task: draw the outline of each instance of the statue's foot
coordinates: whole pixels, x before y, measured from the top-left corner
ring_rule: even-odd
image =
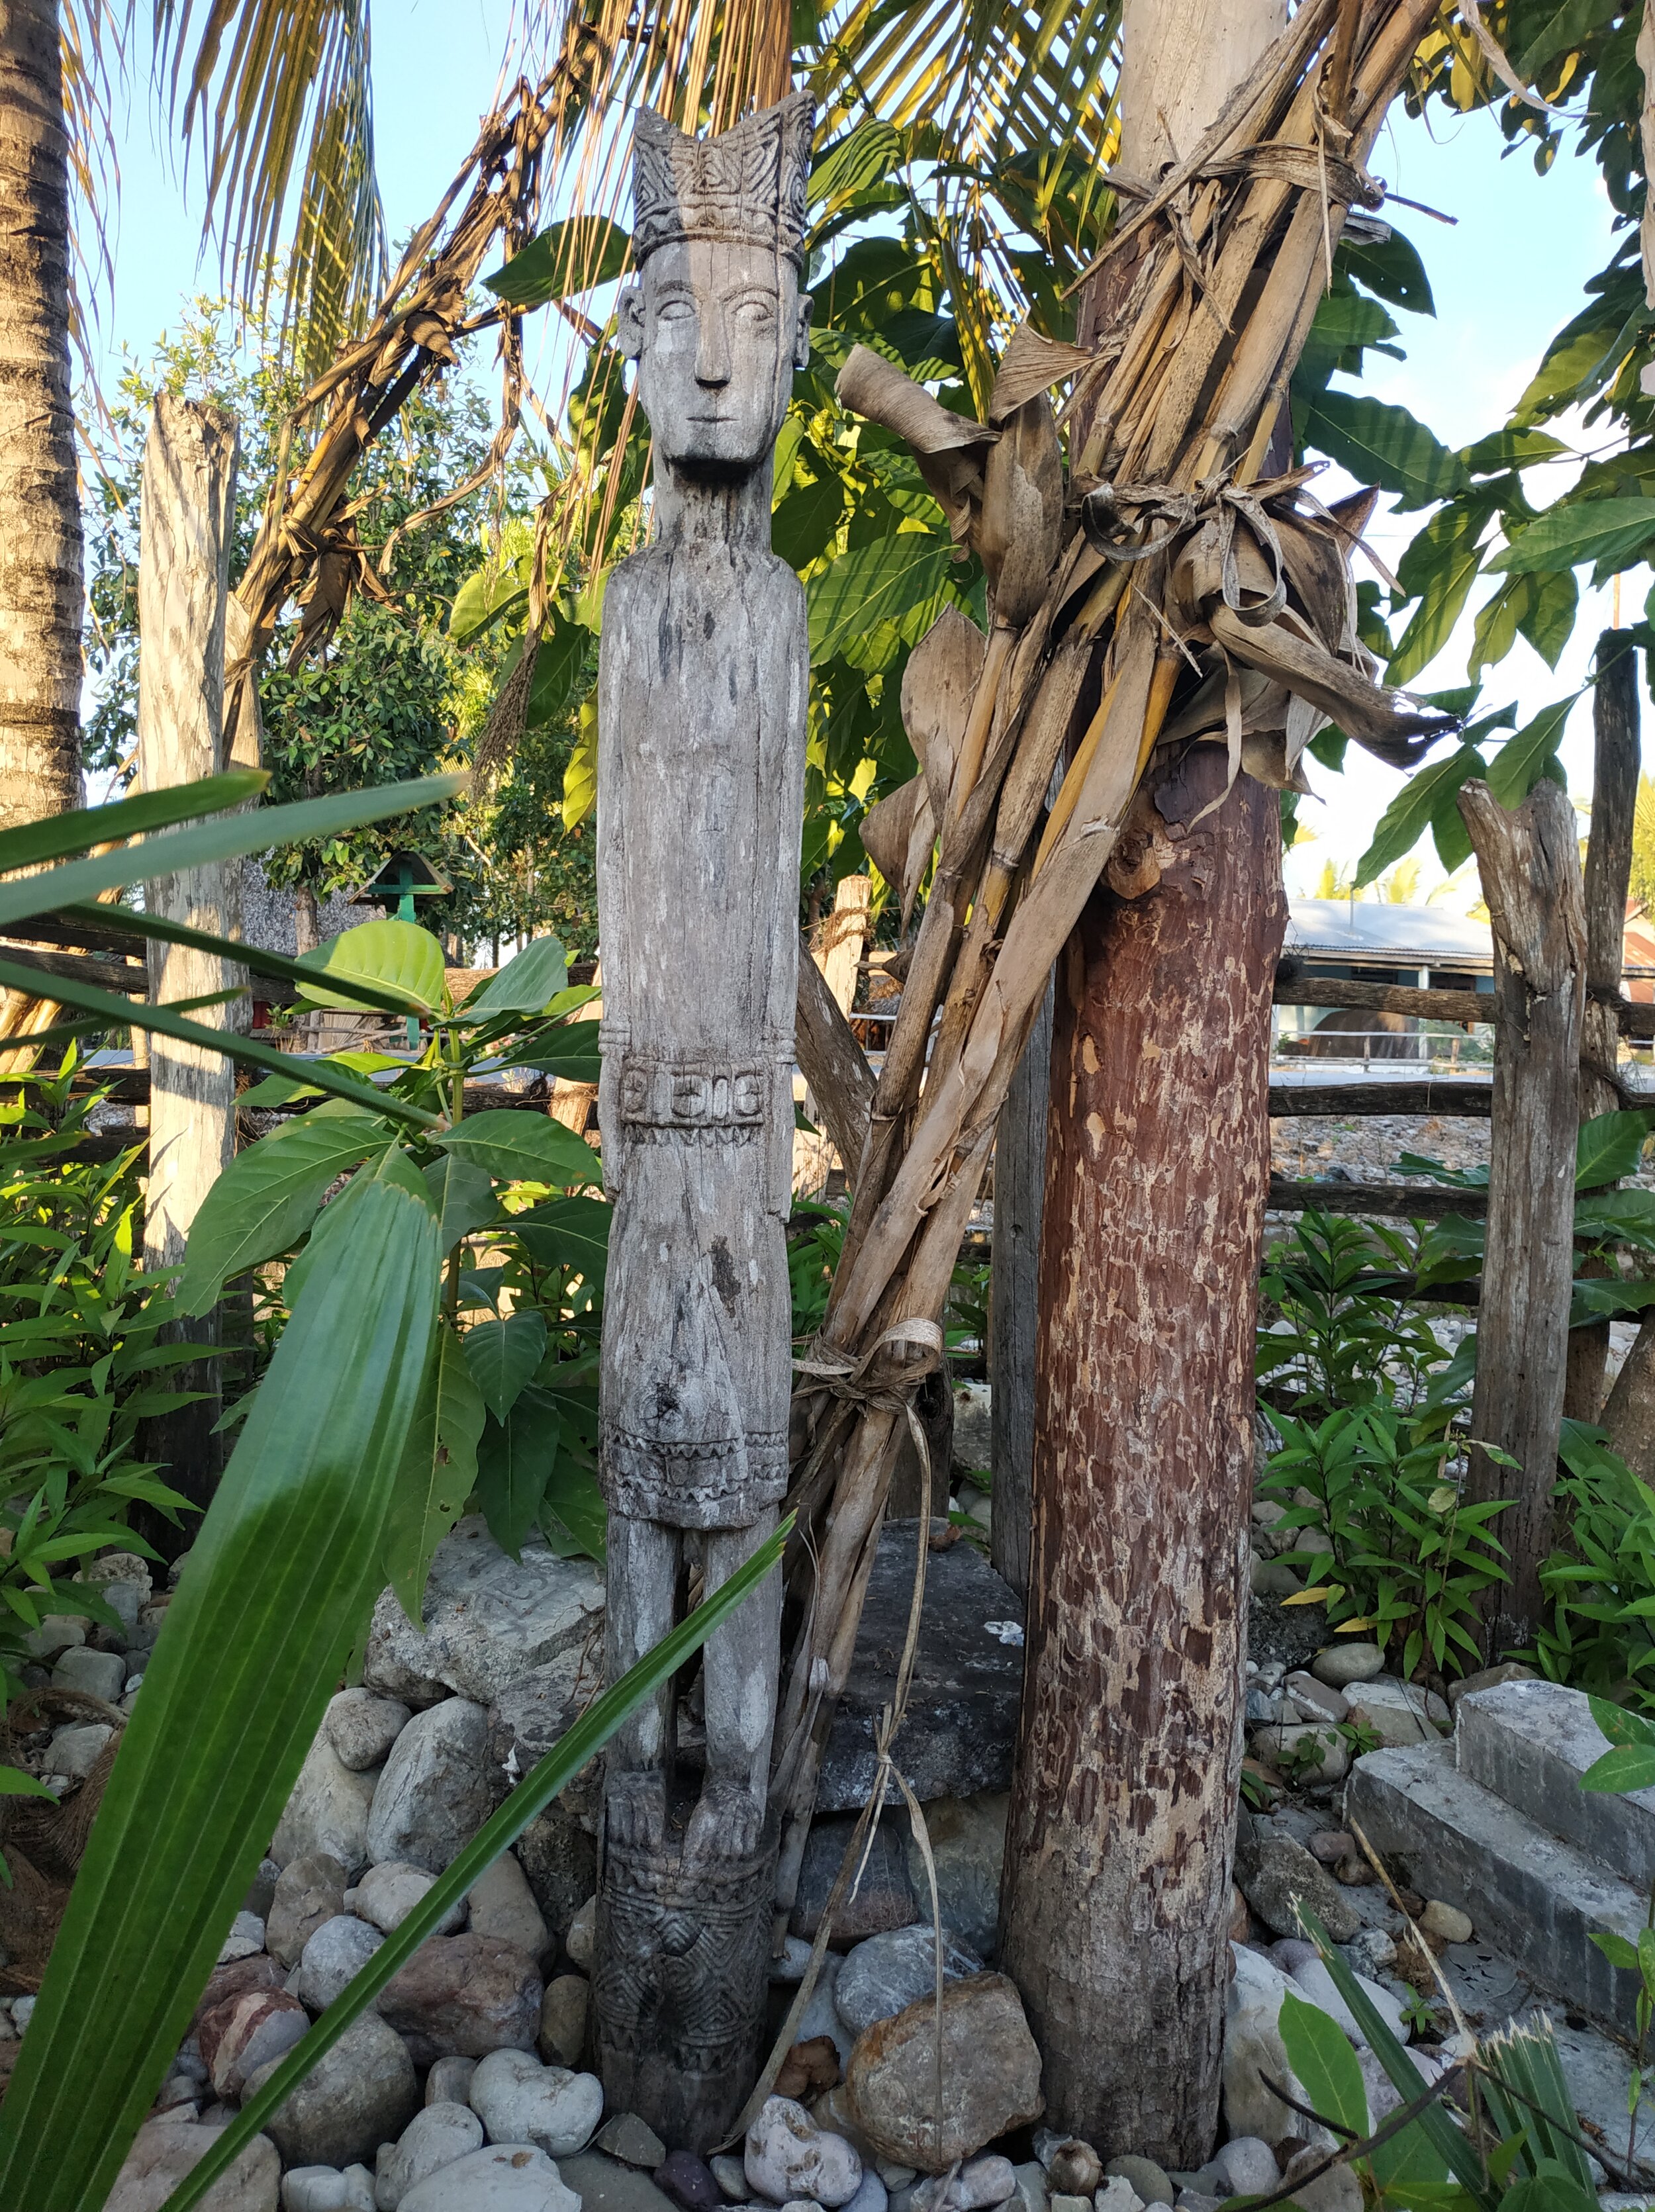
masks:
[[[666,1833],[666,1790],[664,1778],[657,1773],[642,1772],[612,1776],[607,1784],[605,1803],[605,1828],[609,1841],[623,1848],[659,1852],[664,1846]]]
[[[684,1850],[685,1860],[750,1859],[757,1851],[764,1823],[764,1802],[741,1784],[708,1779],[689,1823]]]

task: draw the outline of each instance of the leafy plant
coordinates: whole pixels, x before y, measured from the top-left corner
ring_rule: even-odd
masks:
[[[1566,1419],[1560,1448],[1564,1470],[1558,1481],[1558,1545],[1540,1569],[1549,1611],[1539,1629],[1535,1656],[1548,1678],[1573,1683],[1591,1693],[1655,1714],[1655,1493],[1613,1452],[1603,1431]]]
[[[1301,1534],[1289,1560],[1306,1571],[1307,1588],[1287,1603],[1325,1602],[1333,1628],[1398,1647],[1401,1672],[1410,1678],[1427,1656],[1439,1671],[1482,1663],[1475,1631],[1480,1592],[1504,1575],[1489,1527],[1504,1502],[1467,1504],[1459,1490],[1473,1355],[1464,1347],[1451,1358],[1421,1316],[1406,1311],[1400,1295],[1413,1254],[1402,1232],[1308,1212],[1270,1256],[1262,1288],[1281,1318],[1260,1334],[1257,1358],[1261,1377],[1269,1387],[1265,1416],[1281,1440],[1257,1486],[1259,1497],[1282,1507],[1276,1528]]]
[[[415,1056],[344,1054],[332,1066],[380,1079],[386,1111],[365,1111],[353,1100],[329,1099],[242,1152],[210,1191],[195,1221],[178,1297],[185,1312],[207,1311],[233,1276],[284,1258],[301,1271],[310,1242],[370,1169],[419,1185],[438,1212],[443,1266],[441,1306],[420,1411],[382,1538],[386,1577],[416,1618],[432,1551],[472,1500],[514,1557],[536,1528],[558,1553],[603,1556],[604,1511],[595,1483],[597,1338],[609,1220],[596,1152],[543,1110],[464,1112],[465,1083],[478,1073],[589,1073],[595,1058],[595,1024],[573,1018],[596,993],[567,987],[567,958],[555,939],[538,939],[456,1006],[447,989],[441,944],[417,925],[389,919],[361,924],[297,963],[301,994],[313,1004],[341,1006],[340,981],[382,987],[416,1008],[425,1041]],[[291,1104],[319,1093],[326,1060],[261,1084],[246,1097],[261,1106]],[[419,1117],[399,1133],[387,1109],[399,1106]],[[356,1178],[331,1202],[327,1194],[344,1173]]]

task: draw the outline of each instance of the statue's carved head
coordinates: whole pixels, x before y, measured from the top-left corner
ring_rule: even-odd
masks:
[[[749,472],[768,455],[785,416],[794,370],[808,362],[810,300],[799,292],[805,223],[805,196],[813,111],[808,94],[796,94],[710,140],[696,140],[651,113],[637,118],[634,169],[635,240],[641,280],[623,291],[618,304],[620,349],[638,364],[637,390],[661,459],[717,473]]]

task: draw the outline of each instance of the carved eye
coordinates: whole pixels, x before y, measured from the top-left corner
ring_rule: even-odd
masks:
[[[759,325],[770,325],[776,319],[776,305],[774,300],[764,295],[748,295],[738,302],[735,312],[741,318]]]
[[[660,304],[657,311],[657,320],[663,323],[692,319],[696,312],[693,301],[681,297],[669,299]]]

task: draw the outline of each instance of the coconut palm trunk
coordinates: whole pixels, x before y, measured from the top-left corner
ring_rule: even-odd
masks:
[[[69,159],[64,120],[58,0],[0,0],[0,828],[33,819],[81,804],[79,702],[82,676],[82,550],[69,361],[70,299]]]
[[[1043,2053],[1049,2117],[1098,2144],[1193,2167],[1210,2154],[1217,2119],[1244,1653],[1253,1330],[1268,1163],[1266,1091],[1271,981],[1283,928],[1276,795],[1243,775],[1197,829],[1193,819],[1225,790],[1223,746],[1148,797],[1164,824],[1193,824],[1166,846],[1162,879],[1099,885],[1056,968],[1036,1364],[1027,1664],[1003,1894],[1003,1964],[1022,1990]],[[1122,168],[1146,178],[1189,150],[1286,19],[1278,0],[1128,0],[1123,28]],[[1087,336],[1106,330],[1130,288],[1131,269],[1104,271],[1113,293],[1086,301]]]

